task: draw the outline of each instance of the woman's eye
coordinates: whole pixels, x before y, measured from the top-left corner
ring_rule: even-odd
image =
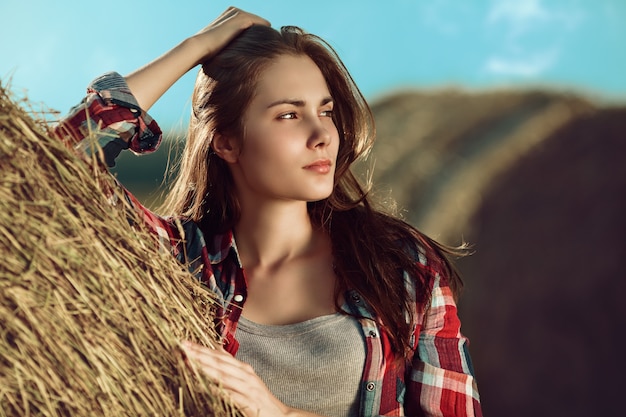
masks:
[[[326,117],[332,117],[333,113],[333,110],[325,110],[320,113],[320,115]]]
[[[286,113],[279,116],[279,119],[295,119],[296,117],[296,113],[294,112],[289,112],[291,113]]]

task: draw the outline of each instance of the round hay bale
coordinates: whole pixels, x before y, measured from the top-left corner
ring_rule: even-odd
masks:
[[[463,239],[471,244],[476,253],[457,262],[466,284],[459,306],[463,333],[468,336],[485,415],[516,417],[622,415],[624,407],[620,394],[626,363],[622,358],[621,330],[626,322],[626,305],[623,300],[626,289],[626,242],[623,235],[626,228],[626,105],[593,102],[583,96],[555,91],[513,91],[469,92],[448,90],[397,94],[373,106],[379,140],[372,153],[378,160],[374,182],[392,188],[401,208],[406,206],[408,220],[425,232],[448,244],[457,244]]]
[[[221,391],[186,366],[178,347],[181,340],[186,339],[209,345],[217,339],[214,328],[215,301],[169,253],[160,251],[154,237],[128,216],[133,216],[111,177],[95,163],[87,164],[13,102],[4,88],[0,86],[0,323],[0,416],[170,416],[175,415],[230,416],[236,413]]]

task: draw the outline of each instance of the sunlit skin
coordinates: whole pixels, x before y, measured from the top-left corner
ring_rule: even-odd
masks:
[[[255,95],[245,112],[243,118],[245,134],[241,144],[235,137],[230,142],[231,150],[219,149],[218,153],[229,162],[236,184],[238,197],[244,208],[248,206],[257,207],[275,200],[304,202],[321,200],[329,196],[332,191],[335,166],[339,143],[338,131],[332,119],[333,101],[321,71],[309,57],[285,55],[279,57],[263,71],[258,82]]]
[[[313,226],[308,214],[307,203],[327,198],[333,190],[336,161],[339,145],[339,134],[332,117],[333,100],[321,71],[308,56],[278,56],[259,76],[253,99],[243,114],[244,138],[216,135],[213,140],[213,147],[218,156],[226,161],[233,176],[237,196],[241,206],[241,217],[234,230],[240,257],[246,274],[248,294],[242,315],[258,323],[276,325],[294,323],[335,312],[335,279],[330,238],[324,231]],[[250,413],[264,415],[311,415],[300,410],[290,409],[277,400],[249,365],[239,361],[219,348],[214,350],[185,344],[187,355],[195,361],[206,374],[221,382],[229,391],[238,404],[251,406]]]
[[[334,289],[335,277],[332,267],[332,254],[330,240],[326,233],[313,227],[309,218],[306,203],[329,197],[334,185],[334,172],[339,143],[338,131],[332,119],[333,102],[324,78],[316,64],[308,56],[279,56],[260,76],[253,99],[243,116],[245,132],[244,139],[219,137],[215,139],[216,152],[228,162],[235,182],[237,195],[241,205],[241,218],[235,228],[236,241],[248,281],[248,295],[243,312],[244,316],[258,323],[277,325],[299,322],[335,311]]]
[[[333,101],[321,71],[307,56],[278,56],[260,75],[253,100],[242,114],[245,130],[244,138],[214,135],[212,146],[218,157],[225,160],[233,175],[236,193],[241,205],[241,217],[234,229],[238,249],[248,283],[248,296],[242,313],[251,320],[268,324],[292,323],[334,312],[334,276],[330,238],[324,231],[313,226],[307,212],[307,202],[320,200],[329,196],[333,190],[335,165],[339,143],[338,133],[332,119]],[[234,8],[229,8],[211,24],[154,61],[127,76],[127,83],[143,109],[147,110],[182,75],[203,60],[209,59],[242,31],[253,24],[270,25],[266,20]],[[213,349],[184,341],[181,345],[190,367],[219,383],[246,417],[315,416],[311,413],[286,406],[274,396],[250,366],[236,359],[219,346]]]

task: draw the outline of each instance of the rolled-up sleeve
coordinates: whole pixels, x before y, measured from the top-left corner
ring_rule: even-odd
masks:
[[[407,378],[407,393],[410,399],[405,405],[406,415],[417,416],[468,417],[482,417],[482,411],[473,369],[468,350],[469,340],[461,334],[456,304],[452,292],[445,279],[438,273],[434,280],[430,303],[425,313],[416,351]]]
[[[136,153],[147,153],[155,151],[161,142],[162,134],[158,124],[145,112],[141,109],[123,77],[114,71],[98,77],[90,84],[83,100],[69,111],[68,115],[61,120],[54,130],[55,135],[69,146],[73,147],[79,155],[100,153],[109,167],[114,166],[115,159],[123,149],[129,149]],[[145,207],[113,177],[114,182],[123,193],[128,206],[154,235],[160,247],[178,256],[181,239],[180,232],[175,220],[158,216]],[[102,189],[113,205],[117,202],[106,186]],[[129,221],[133,224],[135,217],[129,217]]]
[[[162,132],[156,121],[141,109],[123,77],[115,72],[109,72],[99,77],[92,82],[87,89],[87,95],[79,104],[71,109],[69,113],[56,127],[55,132],[76,148],[89,155],[95,152],[102,152],[105,161],[108,166],[114,166],[116,158],[122,150],[129,149],[136,153],[149,153],[157,149],[162,139]]]

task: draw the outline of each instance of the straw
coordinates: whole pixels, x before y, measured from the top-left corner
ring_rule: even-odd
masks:
[[[0,416],[229,416],[237,414],[223,392],[187,367],[178,348],[183,338],[211,346],[217,338],[213,325],[216,301],[169,253],[160,250],[153,236],[146,231],[128,208],[115,182],[95,161],[87,163],[25,112],[0,84],[0,333]]]

